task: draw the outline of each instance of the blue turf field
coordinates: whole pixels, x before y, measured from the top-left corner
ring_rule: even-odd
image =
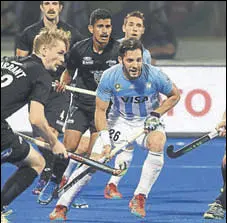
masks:
[[[225,139],[221,138],[217,138],[203,145],[198,149],[180,158],[172,160],[167,157],[165,159],[165,166],[157,182],[151,192],[146,207],[147,215],[145,219],[140,219],[130,214],[128,207],[128,203],[131,198],[139,180],[143,161],[146,156],[146,152],[140,149],[135,150],[132,166],[126,175],[122,180],[119,187],[124,196],[122,200],[105,200],[103,196],[104,187],[109,178],[107,174],[99,172],[95,175],[90,184],[85,187],[82,193],[83,198],[89,203],[89,209],[71,209],[68,214],[68,218],[67,222],[86,223],[176,223],[227,222],[225,221],[203,220],[202,215],[207,209],[207,205],[213,201],[219,193],[222,182],[220,167],[225,148]],[[36,201],[37,197],[31,194],[32,187],[31,187],[14,201],[10,206],[14,212],[8,219],[13,223],[50,223],[48,216],[55,206],[56,199],[49,206],[40,206]],[[1,169],[2,184],[6,179],[7,175],[15,169],[12,165],[6,164]],[[172,144],[176,145],[177,142],[183,142],[187,144],[195,138],[178,139],[169,137],[167,145]]]

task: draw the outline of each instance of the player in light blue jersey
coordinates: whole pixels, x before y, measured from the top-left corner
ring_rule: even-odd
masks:
[[[129,38],[121,43],[119,60],[121,64],[113,67],[104,71],[103,76],[97,90],[95,117],[95,122],[99,135],[92,149],[92,158],[104,163],[105,158],[110,156],[111,146],[120,146],[128,142],[128,137],[146,129],[147,133],[138,138],[137,142],[147,148],[149,151],[148,155],[144,163],[140,182],[135,192],[135,196],[130,203],[132,212],[138,216],[145,217],[145,211],[144,207],[146,199],[152,186],[158,177],[163,165],[163,150],[166,139],[163,122],[159,118],[174,106],[178,101],[180,97],[179,91],[169,78],[157,68],[151,65],[142,63],[142,55],[143,47],[140,41],[134,38]],[[70,205],[85,184],[86,185],[91,179],[93,173],[88,171],[88,166],[82,165],[75,174],[72,174],[70,182],[73,178],[79,180],[68,191],[61,196],[58,202],[58,207],[62,208]],[[116,157],[115,165],[119,170],[119,166],[124,162],[128,167],[132,159],[132,144]],[[117,185],[121,178],[119,177],[112,177],[106,188],[106,195],[110,198],[119,198],[117,189]],[[159,102],[159,92],[167,96],[167,99],[161,106]],[[107,121],[106,112],[111,99],[113,103]]]
[[[124,18],[124,23],[122,27],[122,31],[125,33],[125,37],[117,41],[122,42],[124,39],[135,38],[139,40],[140,40],[145,31],[144,20],[145,22],[144,14],[139,11],[134,11],[130,13]],[[143,46],[143,63],[145,63],[149,64],[153,63],[150,52],[146,49]]]
[[[134,193],[134,196],[130,202],[129,206],[132,213],[139,217],[143,217],[146,215],[145,208],[145,202],[152,187],[156,181],[160,173],[164,163],[163,154],[163,149],[166,141],[166,137],[163,122],[161,118],[165,113],[176,105],[180,98],[180,94],[178,89],[166,75],[161,72],[161,70],[151,65],[142,63],[142,53],[143,48],[140,41],[133,38],[125,40],[121,43],[119,58],[120,64],[113,67],[105,71],[103,75],[97,90],[95,120],[96,128],[100,133],[100,137],[94,147],[92,152],[100,153],[100,141],[104,146],[104,154],[108,154],[112,146],[120,147],[127,142],[129,137],[136,134],[140,129],[145,129],[145,134],[137,138],[136,143],[148,149],[148,154],[143,166],[140,181]],[[118,177],[112,176],[105,189],[105,197],[109,199],[118,199],[122,197],[117,188],[118,184],[122,177]],[[129,168],[133,155],[132,145],[129,145],[130,149],[126,149],[116,157],[115,164],[115,168],[120,168],[121,163],[126,162]],[[167,100],[160,105],[159,92],[167,96]],[[109,105],[110,99],[113,103],[107,121],[106,117],[106,111]]]

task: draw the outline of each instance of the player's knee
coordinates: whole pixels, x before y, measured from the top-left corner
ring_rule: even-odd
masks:
[[[75,152],[77,149],[78,145],[77,141],[75,141],[68,139],[64,139],[63,144],[64,142],[64,145],[66,148],[68,152]]]
[[[70,130],[66,130],[64,137],[63,144],[64,142],[64,145],[66,148],[68,152],[74,152],[76,151],[80,141],[81,135],[73,132]]]
[[[78,146],[77,153],[81,154],[85,154],[89,153],[90,155],[91,151],[89,149],[89,138],[87,137],[82,137]]]
[[[164,133],[157,131],[156,132],[152,132],[148,135],[147,142],[146,142],[148,150],[152,152],[156,152],[158,153],[163,152],[164,146],[166,141],[166,137]]]

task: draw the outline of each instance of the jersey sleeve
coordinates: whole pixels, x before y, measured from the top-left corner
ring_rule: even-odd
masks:
[[[149,51],[145,49],[143,55],[143,62],[147,64],[151,64],[151,56]]]
[[[157,82],[156,80],[157,87],[159,92],[165,95],[169,95],[172,90],[173,86],[172,82],[168,76],[160,70],[159,70],[156,77]]]
[[[111,100],[112,94],[112,88],[110,86],[112,85],[110,84],[111,82],[108,74],[109,73],[104,71],[104,72],[102,76],[98,86],[96,92],[97,97],[101,99],[102,101],[109,102]]]

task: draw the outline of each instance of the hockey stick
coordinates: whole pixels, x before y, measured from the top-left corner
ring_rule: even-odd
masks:
[[[96,92],[94,91],[84,89],[70,86],[68,85],[66,85],[65,88],[67,90],[74,92],[85,94],[96,96]],[[54,82],[52,82],[52,87],[56,87],[56,83]]]
[[[99,162],[82,156],[74,153],[68,152],[68,157],[72,159],[87,165],[99,170],[115,176],[121,176],[125,174],[127,170],[125,169],[116,169]],[[14,132],[19,136],[20,136],[26,140],[30,141],[30,142],[35,144],[41,147],[45,148],[50,149],[50,145],[47,143],[33,138],[23,134],[19,132]]]
[[[90,173],[94,173],[97,171],[94,168],[90,167],[84,171],[77,176],[58,190],[59,197],[68,190],[80,180],[86,175]],[[112,157],[116,155],[119,151],[126,149],[128,145],[134,142],[137,138],[143,134],[144,134],[144,130],[142,130],[128,140],[126,144],[121,147],[117,147],[112,150],[111,153],[110,157]],[[106,163],[110,160],[108,159],[107,159],[103,162]],[[124,173],[124,175],[127,171],[127,169],[125,167]],[[125,166],[125,164],[123,165]]]
[[[174,151],[174,147],[173,145],[169,145],[167,148],[167,155],[171,158],[177,158],[195,149],[201,145],[218,136],[218,131],[216,130],[213,131],[195,140],[189,144],[181,148],[176,151]]]

